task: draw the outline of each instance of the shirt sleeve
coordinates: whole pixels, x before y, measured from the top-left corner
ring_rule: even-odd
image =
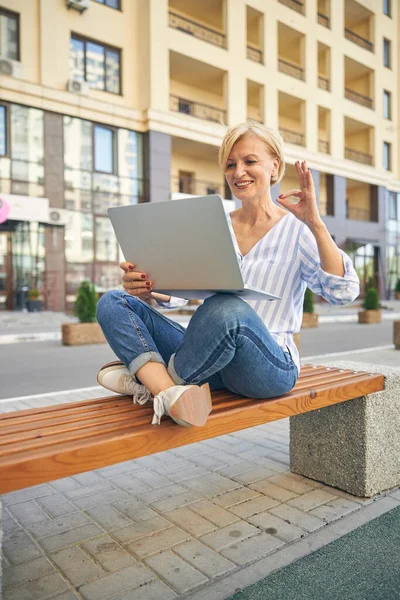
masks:
[[[188,303],[188,299],[179,298],[171,296],[169,301],[168,302],[156,301],[158,300],[155,301],[160,307],[169,309],[176,308],[180,308],[184,306]]]
[[[325,272],[321,266],[317,244],[315,238],[306,226],[305,226],[299,240],[299,248],[301,267],[301,277],[312,291],[325,299],[331,304],[339,305],[353,302],[358,296],[360,292],[360,282],[351,260],[349,256],[339,249],[342,256],[345,274],[342,276],[335,275]]]

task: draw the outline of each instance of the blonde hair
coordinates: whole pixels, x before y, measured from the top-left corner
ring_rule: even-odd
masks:
[[[242,123],[229,127],[225,135],[219,150],[219,166],[225,173],[227,160],[234,144],[239,140],[246,135],[255,135],[266,144],[269,154],[274,158],[279,159],[279,165],[276,173],[271,178],[271,185],[278,183],[283,177],[285,169],[285,163],[283,154],[284,144],[281,134],[276,130],[269,128],[262,124],[252,121]]]

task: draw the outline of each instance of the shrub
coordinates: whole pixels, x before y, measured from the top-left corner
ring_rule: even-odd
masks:
[[[313,293],[312,292],[309,288],[306,288],[304,297],[303,306],[303,312],[306,313],[314,313]]]
[[[29,301],[35,301],[39,299],[40,294],[39,290],[35,288],[30,288],[27,293],[27,297]]]
[[[73,311],[74,316],[77,316],[80,322],[87,323],[92,322],[96,322],[96,310],[98,299],[97,293],[93,285],[88,281],[82,281],[78,289],[76,301],[75,300]]]
[[[375,284],[374,279],[372,276],[370,276],[367,281],[366,286],[366,291],[370,288],[375,288]]]
[[[398,278],[396,284],[395,288],[395,292],[400,293],[400,278]]]
[[[366,310],[378,310],[379,308],[379,297],[377,289],[373,287],[369,287],[366,292],[363,303],[363,308]]]

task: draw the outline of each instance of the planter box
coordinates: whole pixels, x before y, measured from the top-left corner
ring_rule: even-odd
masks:
[[[26,304],[28,312],[40,312],[42,308],[42,304],[41,300],[27,300]]]
[[[400,292],[396,292],[395,294],[395,298],[396,300],[400,300]]]
[[[319,321],[319,317],[317,313],[303,313],[302,323],[301,328],[313,328],[318,326]]]
[[[381,323],[382,319],[381,310],[366,310],[362,311],[358,311],[358,317],[359,323],[372,324],[374,324]]]
[[[393,343],[394,343],[396,349],[400,350],[400,320],[396,320],[398,321],[394,321],[393,339]]]
[[[93,344],[106,343],[106,339],[101,329],[100,325],[96,322],[92,323],[72,323],[62,324],[62,345],[80,345]]]

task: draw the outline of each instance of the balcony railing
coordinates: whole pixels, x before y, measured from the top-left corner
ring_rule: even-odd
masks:
[[[330,152],[330,145],[329,141],[328,141],[320,139],[318,141],[318,151],[320,152],[329,154]]]
[[[282,59],[278,59],[278,67],[279,71],[301,80],[305,81],[305,73],[304,69],[298,66],[288,62]]]
[[[223,48],[226,48],[226,36],[217,31],[205,26],[171,11],[169,11],[169,26],[174,28],[210,43]]]
[[[318,87],[325,90],[330,91],[330,80],[327,78],[323,76],[318,75]]]
[[[346,218],[348,219],[360,221],[371,221],[371,212],[369,208],[360,208],[356,207],[346,206]]]
[[[225,124],[225,119],[226,111],[212,106],[196,102],[172,95],[170,97],[170,110],[178,112],[201,119],[219,123],[220,124]]]
[[[320,24],[325,27],[330,28],[330,18],[322,13],[318,12],[317,15],[318,20],[318,24]]]
[[[304,4],[304,3],[299,0],[279,0],[280,3],[285,5],[301,14],[305,15]]]
[[[345,147],[345,158],[350,160],[371,166],[372,166],[373,162],[373,158],[371,155]]]
[[[173,176],[171,179],[171,191],[176,192],[197,195],[201,196],[211,194],[223,194],[223,187],[221,183],[199,180],[192,177],[184,176]]]
[[[372,98],[369,97],[358,93],[348,88],[345,88],[345,97],[350,100],[371,109],[373,109],[373,102]]]
[[[247,58],[251,60],[260,63],[264,62],[263,61],[263,54],[261,50],[255,47],[248,45],[247,46]]]
[[[372,52],[374,51],[374,47],[372,43],[368,40],[364,38],[357,34],[353,31],[351,29],[345,28],[345,37],[349,40],[357,44],[363,48]]]
[[[282,128],[278,128],[281,133],[285,142],[303,146],[305,145],[305,138],[304,134],[295,131],[289,130]]]

